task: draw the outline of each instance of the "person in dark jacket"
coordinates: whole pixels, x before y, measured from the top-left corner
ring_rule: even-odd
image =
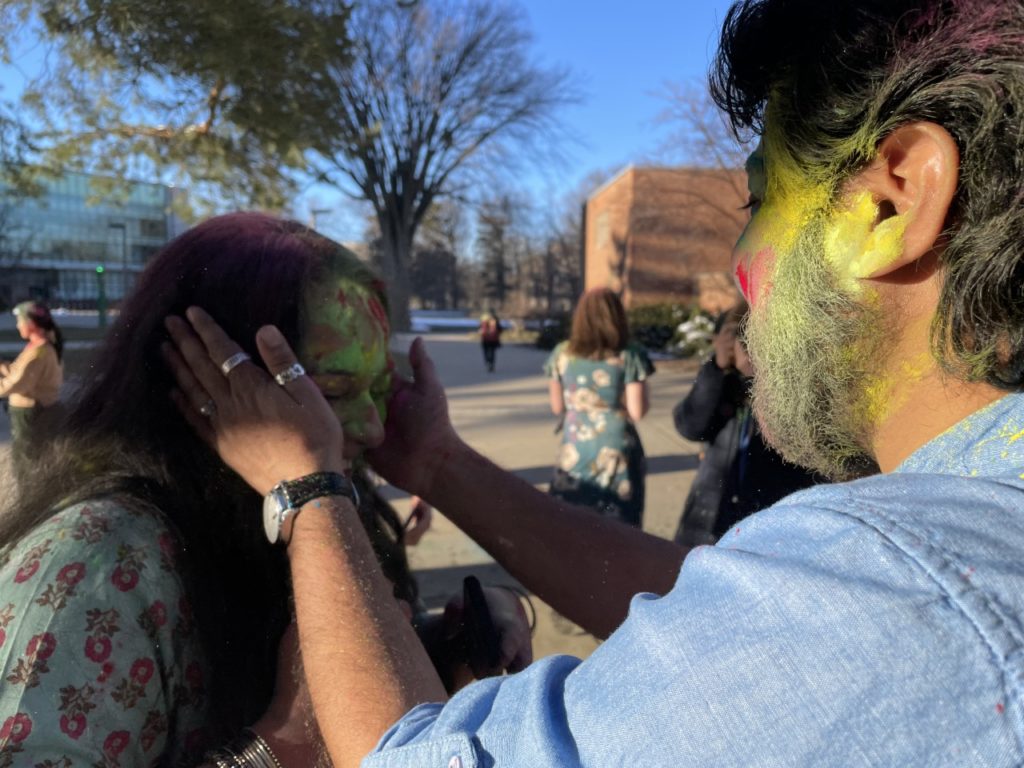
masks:
[[[482,315],[479,331],[484,358],[488,372],[495,372],[496,352],[501,345],[501,335],[504,328],[497,316],[492,310]]]
[[[675,537],[675,542],[688,546],[713,543],[738,521],[796,491],[826,480],[818,475],[788,462],[766,444],[753,417],[749,403],[749,389],[753,372],[750,359],[737,333],[749,309],[744,301],[717,318],[712,356],[704,363],[690,392],[673,410],[674,423],[678,432],[687,439],[707,443],[706,450],[686,501]]]

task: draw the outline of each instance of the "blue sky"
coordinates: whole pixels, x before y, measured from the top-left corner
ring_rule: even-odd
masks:
[[[656,159],[666,140],[666,129],[655,122],[665,103],[656,96],[667,81],[702,81],[715,50],[721,22],[730,4],[727,0],[634,0],[629,4],[616,0],[521,0],[534,35],[534,53],[541,63],[568,67],[583,90],[583,102],[565,109],[561,115],[568,133],[576,139],[563,147],[564,162],[558,167],[532,170],[527,166],[518,182],[541,205],[553,205],[593,170],[615,171],[631,163]],[[318,215],[318,225],[328,234],[344,241],[361,239],[364,219],[357,203],[320,187],[299,204],[296,214],[303,215],[310,209],[330,209]],[[19,78],[7,65],[0,65],[2,95],[9,98],[17,90]],[[31,69],[33,56],[27,55],[21,63]]]
[[[731,3],[726,0],[634,0],[629,4],[615,0],[522,0],[534,37],[534,52],[539,62],[567,67],[582,87],[584,98],[579,104],[565,109],[560,115],[574,140],[564,145],[562,166],[538,168],[523,167],[524,175],[516,180],[541,208],[555,205],[593,171],[616,171],[632,163],[655,160],[666,143],[666,128],[655,123],[665,104],[657,95],[667,81],[703,81],[716,48],[721,23]],[[359,240],[364,226],[356,204],[322,189],[311,193],[314,202],[309,207],[331,209],[331,213],[318,215],[318,225],[328,234],[342,240]]]
[[[522,0],[535,33],[535,49],[542,61],[565,65],[579,76],[587,93],[583,104],[566,110],[563,115],[571,130],[580,137],[582,144],[570,150],[574,174],[578,180],[591,171],[627,165],[655,154],[663,143],[665,131],[654,124],[665,103],[656,96],[667,81],[703,80],[715,51],[721,24],[730,3],[723,0],[635,0],[630,4],[605,0]]]

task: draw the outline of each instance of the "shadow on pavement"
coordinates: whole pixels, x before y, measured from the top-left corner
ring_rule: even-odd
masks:
[[[696,469],[699,464],[699,456],[695,454],[682,454],[647,457],[647,476],[652,475],[685,471]],[[514,470],[512,474],[535,486],[547,483],[552,475],[553,465],[544,465]],[[384,498],[391,501],[408,497],[406,492],[393,486],[385,485],[378,489]]]

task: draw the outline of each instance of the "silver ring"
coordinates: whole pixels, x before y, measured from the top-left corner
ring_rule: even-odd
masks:
[[[197,410],[205,417],[210,418],[216,413],[216,405],[213,399],[209,399]]]
[[[296,362],[286,369],[280,372],[274,376],[276,383],[282,386],[306,374],[306,371],[300,363]]]
[[[242,363],[250,360],[252,358],[246,353],[241,351],[232,355],[222,363],[220,367],[224,376],[228,376],[233,369]]]

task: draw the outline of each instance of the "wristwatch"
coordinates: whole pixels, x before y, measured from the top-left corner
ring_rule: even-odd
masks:
[[[358,493],[353,483],[344,475],[333,472],[321,472],[308,475],[289,481],[283,481],[272,488],[264,498],[263,507],[263,524],[268,541],[272,544],[282,540],[282,531],[287,520],[298,512],[304,504],[315,498],[340,495],[349,498],[358,509],[359,503]]]

